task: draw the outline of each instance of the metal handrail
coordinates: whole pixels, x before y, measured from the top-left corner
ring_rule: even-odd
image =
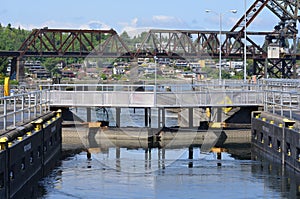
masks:
[[[295,119],[299,120],[299,118],[295,118],[294,112],[300,112],[300,92],[294,91],[285,91],[269,90],[265,90],[264,105],[264,110],[270,112],[274,114],[277,114],[283,117],[288,117],[291,119]]]
[[[0,120],[2,123],[0,127],[3,130],[7,130],[8,127],[15,128],[17,125],[17,123],[23,123],[28,120],[34,119],[50,110],[50,103],[49,92],[46,90],[38,90],[40,91],[35,91],[19,94],[3,97],[0,98],[0,108],[1,112],[0,116]]]

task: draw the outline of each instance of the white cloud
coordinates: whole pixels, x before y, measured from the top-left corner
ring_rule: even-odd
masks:
[[[184,21],[179,18],[171,16],[158,15],[150,18],[140,18],[134,17],[131,21],[125,22],[121,22],[114,26],[109,25],[101,21],[97,20],[92,20],[82,24],[76,23],[72,23],[50,20],[51,21],[46,21],[40,24],[31,24],[17,23],[11,24],[15,27],[20,27],[28,30],[37,29],[45,27],[59,29],[100,29],[105,30],[113,28],[117,31],[121,31],[120,34],[125,31],[132,37],[137,35],[143,32],[148,31],[151,29],[188,29],[188,25]]]
[[[140,19],[136,18],[132,19],[129,23],[120,23],[121,27],[122,25],[121,32],[125,31],[129,34],[128,35],[132,37],[137,35],[143,32],[148,31],[151,29],[188,29],[188,25],[183,21],[179,18],[171,16],[157,15],[158,16],[154,16],[151,18],[142,18]]]
[[[29,30],[42,28],[47,27],[53,29],[100,29],[104,30],[111,29],[111,26],[108,25],[100,21],[90,21],[85,24],[80,24],[64,22],[60,22],[52,20],[51,21],[47,21],[40,24],[31,24],[17,23],[11,24],[15,27],[19,27],[23,29]]]

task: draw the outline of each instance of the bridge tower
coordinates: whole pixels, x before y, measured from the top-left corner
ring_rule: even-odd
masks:
[[[239,31],[238,37],[240,39],[245,37],[245,27],[248,27],[255,18],[264,8],[268,8],[279,20],[278,24],[274,26],[273,32],[265,36],[265,41],[263,47],[265,54],[261,57],[255,57],[253,60],[253,74],[258,76],[282,78],[296,78],[296,67],[297,41],[297,36],[298,32],[297,27],[297,23],[300,19],[299,12],[299,0],[256,0],[248,9],[245,14],[240,19],[231,30],[231,32]]]

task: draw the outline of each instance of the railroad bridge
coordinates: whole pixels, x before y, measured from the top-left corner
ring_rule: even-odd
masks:
[[[12,58],[12,68],[11,72],[16,74],[16,78],[22,78],[24,69],[22,60],[27,57],[78,57],[95,56],[105,58],[123,58],[134,59],[138,57],[168,57],[174,59],[180,59],[195,58],[200,59],[209,57],[216,60],[221,53],[223,58],[230,59],[252,59],[253,63],[252,70],[254,75],[260,75],[281,78],[296,78],[296,62],[300,57],[297,53],[298,42],[297,37],[298,32],[297,27],[299,8],[299,0],[255,0],[245,13],[229,31],[212,31],[190,30],[159,30],[155,29],[149,30],[140,46],[136,48],[133,44],[129,44],[122,40],[115,30],[83,30],[61,29],[34,29],[17,51],[0,51],[0,56]],[[263,9],[268,9],[279,19],[279,23],[275,25],[273,30],[262,32],[247,31],[247,29]],[[278,48],[276,57],[269,52],[274,46]],[[225,38],[223,42],[222,37]]]

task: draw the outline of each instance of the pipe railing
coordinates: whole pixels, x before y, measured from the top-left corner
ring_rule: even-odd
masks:
[[[292,91],[282,91],[270,90],[266,90],[264,96],[264,110],[270,112],[274,114],[277,114],[283,117],[287,117],[291,119],[293,119],[300,120],[300,92]]]
[[[0,128],[7,131],[8,127],[13,128],[17,127],[17,124],[26,122],[36,118],[42,115],[50,110],[49,92],[46,90],[39,90],[35,91],[3,97],[0,98]]]

